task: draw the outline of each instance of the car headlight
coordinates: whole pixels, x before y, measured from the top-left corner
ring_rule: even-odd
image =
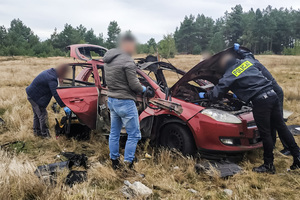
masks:
[[[201,113],[210,117],[216,120],[217,121],[228,123],[231,123],[238,124],[242,122],[239,118],[234,115],[224,111],[216,109],[205,109],[201,111]]]

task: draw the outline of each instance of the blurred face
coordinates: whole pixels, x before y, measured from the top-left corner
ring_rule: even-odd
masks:
[[[62,79],[66,77],[66,76],[69,72],[70,71],[70,67],[66,65],[62,64],[63,65],[59,65],[56,70],[58,75],[59,79]]]
[[[227,65],[227,64],[230,60],[234,59],[234,56],[231,54],[227,54],[229,53],[225,54],[221,57],[220,62],[220,67],[223,69],[225,69]]]
[[[132,41],[124,41],[120,44],[120,48],[123,49],[121,50],[130,55],[132,55],[136,53],[136,42]]]

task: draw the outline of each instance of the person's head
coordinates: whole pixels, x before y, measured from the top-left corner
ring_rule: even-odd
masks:
[[[231,61],[235,60],[235,56],[233,54],[229,53],[226,53],[221,56],[220,61],[219,63],[221,68],[223,69],[227,68],[228,64],[230,64]]]
[[[119,48],[126,53],[130,55],[134,54],[136,51],[136,41],[135,37],[131,34],[129,33],[127,33],[123,35],[119,38]]]
[[[200,54],[202,54],[202,60],[205,60],[211,57],[212,56],[211,52],[207,51],[204,51]]]
[[[65,78],[70,69],[70,66],[69,66],[65,64],[61,64],[60,66],[59,64],[56,68],[56,72],[58,76],[58,78],[62,79]]]

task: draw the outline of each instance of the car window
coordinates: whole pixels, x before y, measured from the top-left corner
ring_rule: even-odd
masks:
[[[100,82],[102,86],[106,86],[106,83],[104,73],[104,69],[102,65],[98,70],[98,74],[100,79]],[[89,77],[88,80],[89,83],[95,83],[94,73],[92,72]]]
[[[177,72],[169,70],[163,70],[163,73],[167,82],[168,87],[171,88],[182,76],[182,75],[177,73]]]

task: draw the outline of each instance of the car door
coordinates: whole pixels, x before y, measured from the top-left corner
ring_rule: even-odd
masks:
[[[88,77],[92,75],[92,72],[97,73],[96,76],[99,76],[97,70],[93,70],[93,67],[90,65],[84,67],[77,64],[77,65],[72,64],[72,72],[74,75],[77,70],[77,66],[79,69],[83,68],[79,74],[75,79],[73,74],[73,78],[64,80],[66,82],[59,87],[57,89],[58,94],[66,106],[70,108],[75,115],[76,115],[80,122],[88,126],[89,128],[94,129],[96,128],[97,111],[99,90],[97,85],[95,83],[87,82]]]
[[[71,109],[73,113],[75,113],[78,118],[80,122],[88,126],[89,128],[94,129],[96,128],[97,108],[98,93],[98,89],[95,85],[91,87],[75,87],[61,88],[57,88],[57,91],[62,100],[65,104],[65,105]]]

